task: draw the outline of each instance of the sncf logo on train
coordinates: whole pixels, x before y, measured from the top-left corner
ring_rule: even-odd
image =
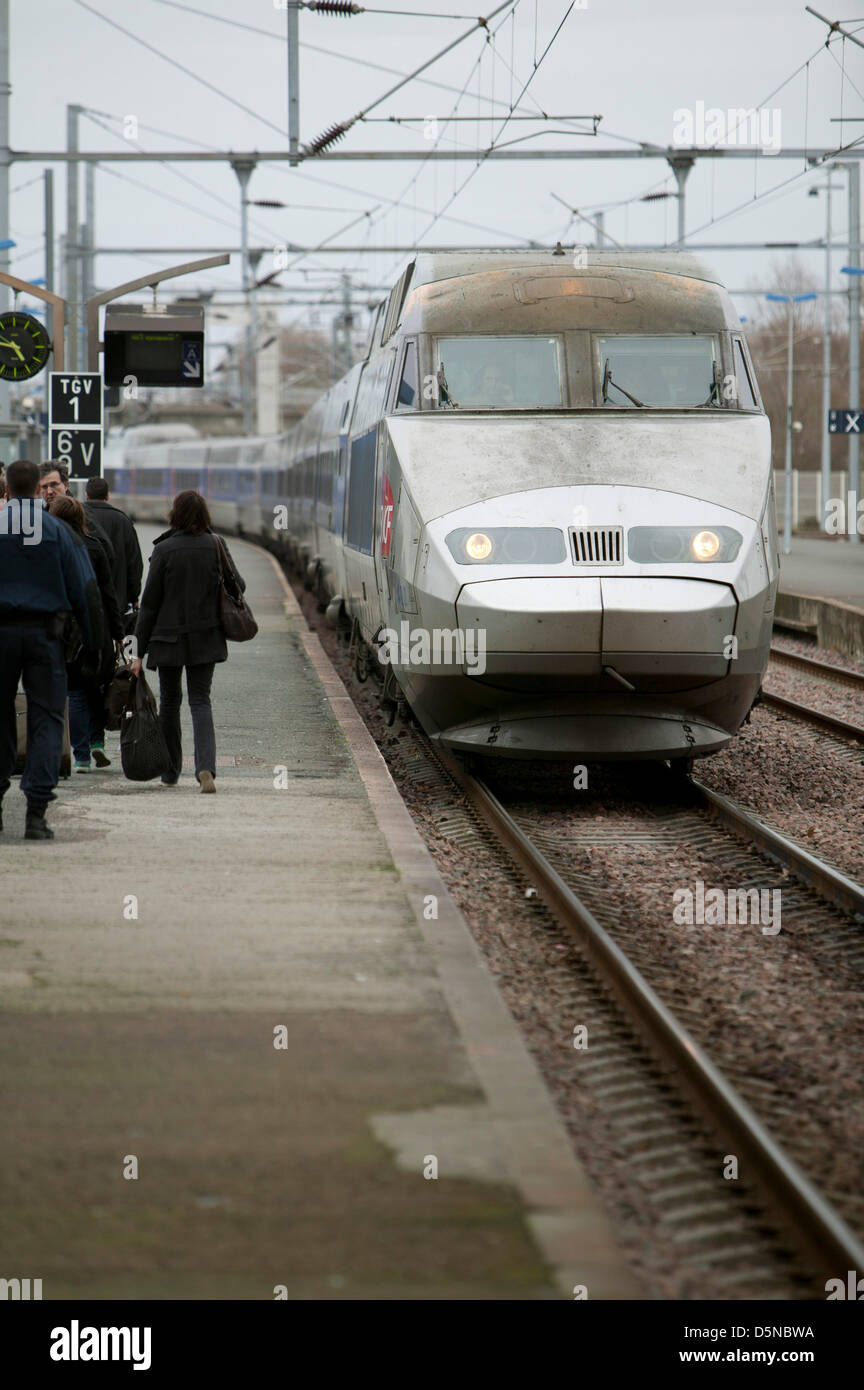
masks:
[[[382,502],[381,557],[389,557],[391,541],[394,501],[391,485],[387,473],[382,473]]]

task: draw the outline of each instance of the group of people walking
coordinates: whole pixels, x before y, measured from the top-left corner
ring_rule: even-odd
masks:
[[[180,492],[173,501],[167,530],[154,543],[147,582],[139,600],[144,563],[131,518],[112,504],[104,478],[88,479],[84,504],[69,493],[67,470],[54,460],[40,465],[20,459],[7,467],[0,502],[0,831],[3,798],[11,784],[17,756],[15,699],[20,681],[27,700],[27,743],[21,789],[27,800],[25,839],[53,839],[44,815],[59,779],[67,701],[74,774],[111,766],[105,750],[104,694],[121,656],[121,644],[131,636],[131,669],[138,678],[146,655],[148,669],[158,669],[160,692],[159,717],[169,756],[161,783],[176,786],[182,771],[180,715],[184,666],[194,734],[195,773],[202,792],[215,792],[216,751],[210,695],[215,664],[228,658],[219,615],[220,547],[238,593],[246,588],[223,542],[213,535],[206,501],[195,491]]]

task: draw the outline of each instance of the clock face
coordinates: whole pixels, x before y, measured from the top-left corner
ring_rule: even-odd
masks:
[[[50,343],[46,330],[36,317],[24,312],[12,311],[0,314],[0,378],[11,380],[24,380],[34,376],[47,365],[50,349]]]

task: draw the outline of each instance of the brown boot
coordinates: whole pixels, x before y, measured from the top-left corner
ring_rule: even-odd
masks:
[[[213,775],[208,771],[201,771],[197,773],[197,779],[200,785],[202,793],[215,793],[216,789],[215,781]]]

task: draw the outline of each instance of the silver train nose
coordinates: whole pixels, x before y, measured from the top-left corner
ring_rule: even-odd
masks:
[[[458,627],[482,634],[486,653],[486,675],[497,677],[535,675],[600,675],[606,665],[628,678],[649,676],[662,668],[666,676],[692,684],[693,677],[717,678],[727,673],[729,640],[735,631],[737,604],[734,592],[727,584],[700,579],[601,577],[558,577],[491,580],[464,585],[457,600]]]
[[[729,585],[700,579],[600,577],[565,577],[482,581],[463,586],[456,605],[460,628],[476,631],[475,646],[485,642],[485,670],[473,680],[511,693],[495,719],[476,717],[442,732],[441,739],[453,750],[516,757],[581,757],[589,759],[696,757],[720,750],[730,734],[693,703],[694,688],[709,687],[729,673],[728,641],[735,631],[737,600]],[[676,704],[674,691],[688,692],[687,703]]]

